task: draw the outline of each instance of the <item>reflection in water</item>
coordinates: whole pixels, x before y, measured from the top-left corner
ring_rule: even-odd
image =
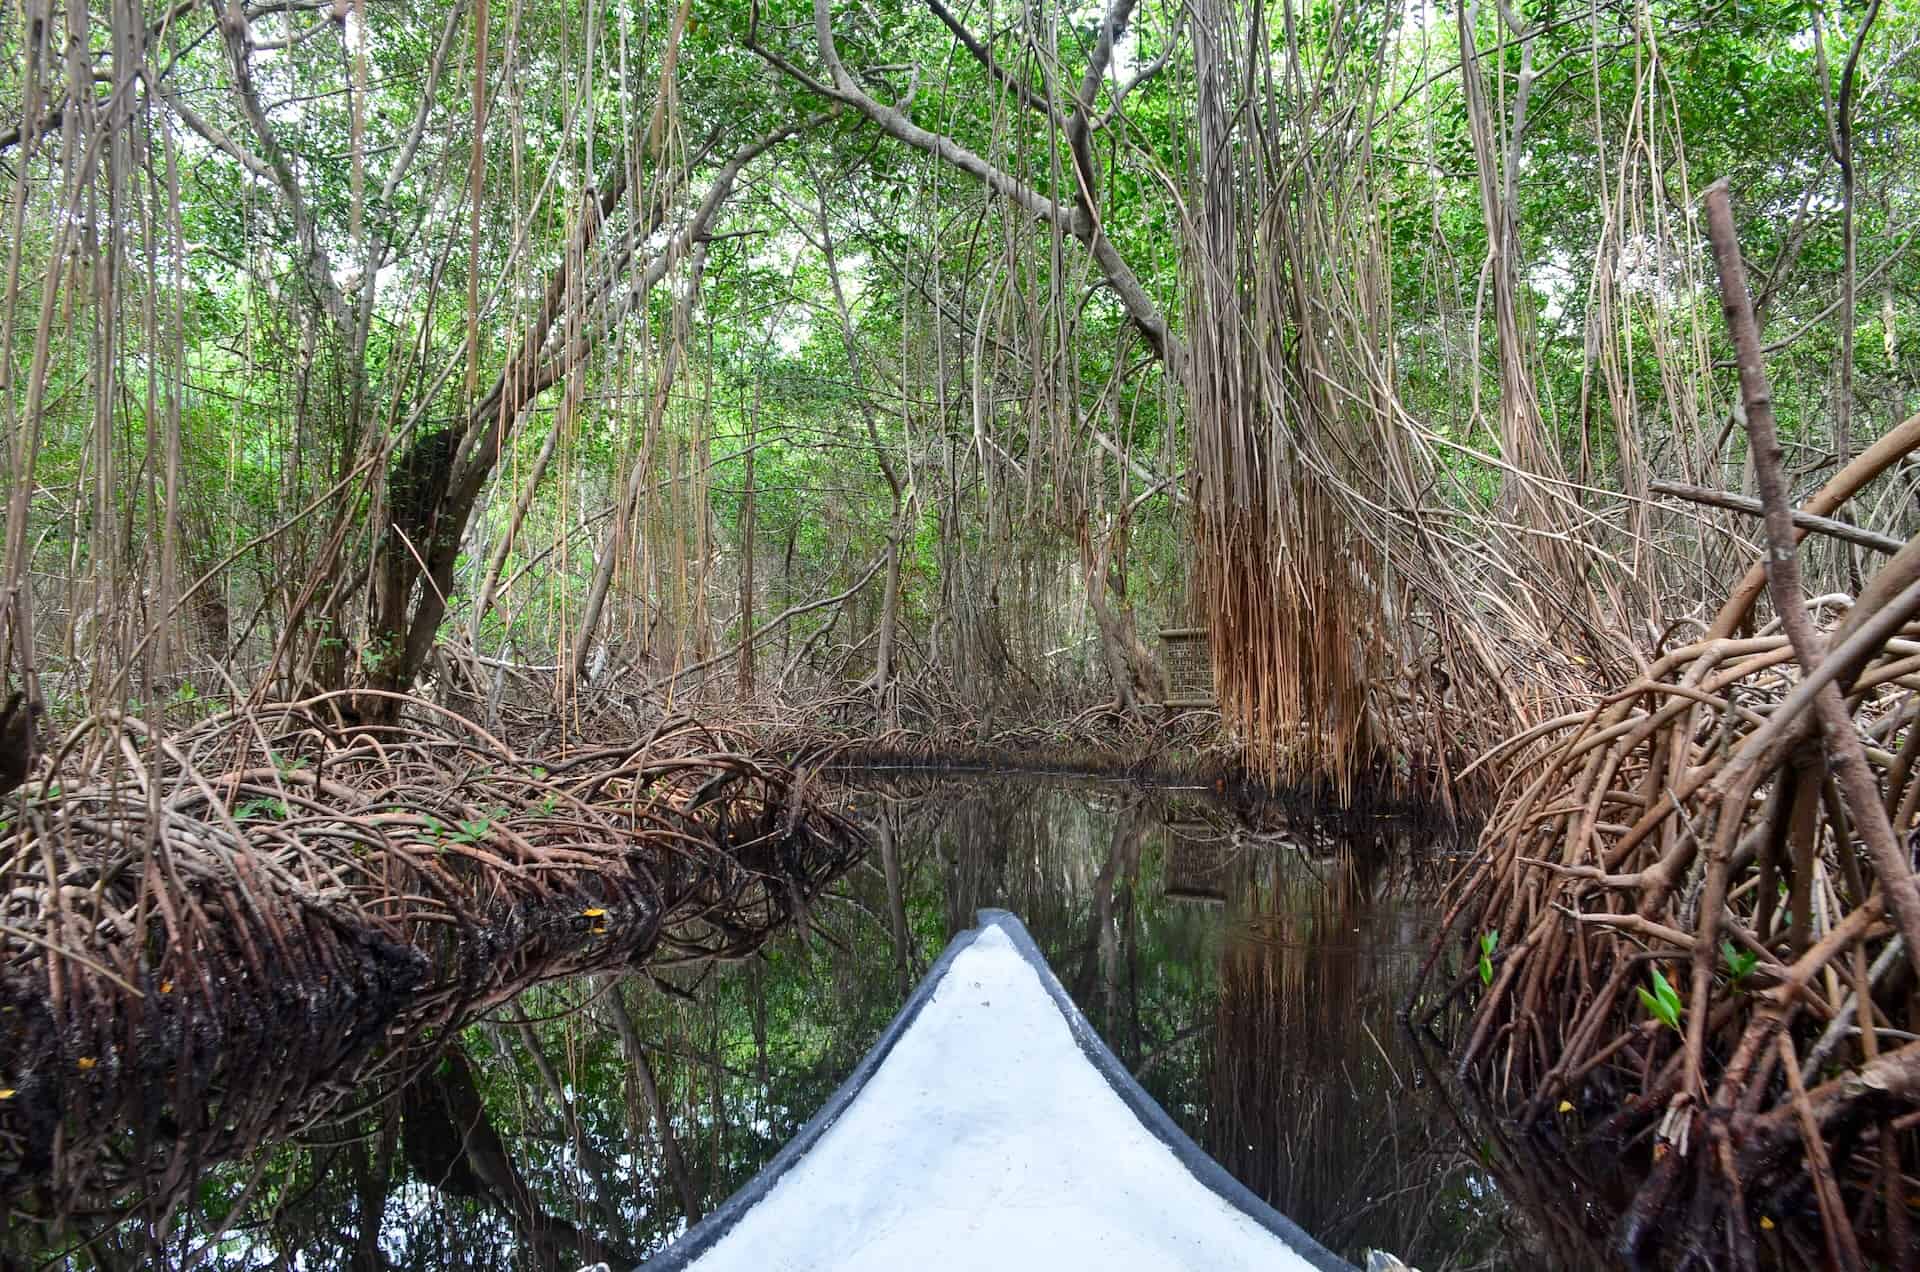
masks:
[[[746,963],[657,969],[649,976],[592,976],[538,988],[414,1058],[412,1083],[354,1092],[331,1118],[255,1160],[213,1168],[194,1195],[132,1230],[9,1231],[0,1238],[0,1265],[135,1268],[155,1262],[223,1268],[338,1267],[360,1272],[478,1268],[569,1269],[597,1261],[631,1266],[745,1181],[809,1117],[856,1062],[948,939],[988,905],[1020,913],[1075,999],[1148,1089],[1233,1173],[1338,1251],[1383,1247],[1424,1268],[1524,1266],[1505,1205],[1422,1072],[1395,1018],[1438,918],[1433,899],[1449,867],[1431,844],[1376,821],[1357,834],[1281,824],[1254,832],[1192,792],[1153,791],[1123,784],[915,777],[850,786],[845,801],[875,829],[871,856],[807,910],[807,922]]]
[[[1209,1066],[1212,1121],[1207,1145],[1231,1171],[1333,1245],[1349,1249],[1369,1242],[1396,1251],[1418,1251],[1427,1262],[1470,1262],[1498,1244],[1489,1240],[1489,1198],[1458,1149],[1444,1109],[1411,1096],[1417,1070],[1403,1050],[1395,1015],[1426,946],[1428,912],[1392,871],[1387,842],[1300,844],[1294,852],[1262,852],[1249,862],[1243,892],[1246,930],[1225,951]]]

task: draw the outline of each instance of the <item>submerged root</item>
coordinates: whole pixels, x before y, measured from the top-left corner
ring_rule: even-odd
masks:
[[[17,792],[0,843],[0,1186],[17,1212],[49,1218],[151,1207],[155,1218],[197,1171],[307,1126],[380,1071],[419,1062],[414,1041],[444,1036],[544,979],[690,960],[745,957],[787,923],[804,918],[811,899],[858,856],[865,838],[853,823],[810,798],[802,775],[745,757],[724,737],[680,719],[628,744],[534,761],[453,714],[414,704],[393,726],[341,731],[320,701],[224,715],[167,738],[126,717],[98,717],[66,741],[51,771]]]
[[[1521,766],[1474,867],[1456,883],[1452,931],[1468,954],[1455,993],[1475,996],[1457,1061],[1500,1109],[1579,1155],[1622,1160],[1636,1181],[1622,1192],[1611,1238],[1617,1256],[1677,1265],[1748,1267],[1798,1257],[1845,1268],[1907,1256],[1907,1173],[1920,1157],[1920,1018],[1915,1018],[1915,951],[1887,904],[1888,888],[1911,884],[1911,833],[1920,799],[1920,628],[1884,611],[1885,589],[1870,588],[1860,604],[1829,597],[1827,674],[1837,674],[1882,801],[1909,848],[1892,881],[1866,847],[1835,779],[1837,747],[1822,744],[1793,644],[1771,629],[1746,638],[1713,634],[1665,653],[1642,677],[1576,721],[1563,721],[1539,763]],[[1880,613],[1885,634],[1850,643]]]

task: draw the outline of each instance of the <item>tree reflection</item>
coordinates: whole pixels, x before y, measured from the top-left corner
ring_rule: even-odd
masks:
[[[1406,846],[1378,836],[1359,841],[1301,837],[1280,852],[1256,854],[1243,873],[1238,898],[1247,922],[1224,953],[1211,1059],[1206,1146],[1229,1170],[1335,1248],[1382,1247],[1429,1265],[1470,1266],[1486,1262],[1502,1248],[1498,1200],[1489,1194],[1484,1173],[1463,1154],[1444,1110],[1415,1096],[1413,1059],[1402,1050],[1395,1016],[1425,950],[1424,906],[1408,878]]]
[[[444,1039],[417,1039],[391,1079],[355,1089],[337,1116],[247,1162],[214,1167],[166,1223],[93,1233],[89,1246],[46,1231],[0,1237],[0,1254],[35,1263],[64,1248],[66,1266],[116,1268],[189,1263],[212,1268],[338,1267],[368,1272],[426,1269],[630,1267],[742,1184],[807,1120],[857,1062],[947,940],[989,905],[1018,912],[1088,1017],[1155,1097],[1228,1169],[1331,1246],[1351,1256],[1378,1245],[1424,1268],[1497,1266],[1512,1243],[1504,1205],[1442,1104],[1430,1099],[1393,1016],[1424,951],[1440,873],[1432,846],[1376,820],[1361,833],[1294,828],[1272,811],[1257,825],[1196,793],[1129,786],[906,776],[849,787],[835,796],[873,829],[872,852],[751,958],[538,985]]]

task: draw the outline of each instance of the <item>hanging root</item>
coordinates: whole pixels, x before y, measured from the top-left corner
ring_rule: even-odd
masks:
[[[686,721],[668,721],[633,743],[536,763],[456,715],[414,703],[395,725],[341,733],[318,699],[298,706],[230,713],[168,738],[125,716],[98,717],[66,740],[52,769],[17,792],[0,839],[0,1190],[24,1213],[120,1212],[143,1198],[157,1210],[208,1163],[240,1154],[310,1123],[421,1037],[440,1037],[541,980],[680,960],[744,957],[793,919],[865,846],[855,824],[810,799],[799,774],[744,757],[724,738]]]
[[[1547,747],[1539,764],[1519,765],[1475,869],[1459,883],[1449,923],[1472,953],[1456,990],[1479,990],[1457,1063],[1536,1133],[1623,1162],[1631,1183],[1612,1232],[1616,1256],[1671,1266],[1753,1267],[1763,1263],[1912,1266],[1906,1164],[1920,1152],[1920,890],[1914,870],[1920,790],[1920,537],[1898,547],[1858,597],[1804,602],[1795,543],[1808,532],[1788,504],[1782,454],[1725,184],[1704,196],[1767,531],[1767,557],[1743,578],[1702,638],[1664,653],[1634,682],[1579,719],[1556,721],[1517,742]],[[1800,513],[1823,516],[1917,446],[1915,419],[1850,461]],[[1744,637],[1764,581],[1777,619]]]

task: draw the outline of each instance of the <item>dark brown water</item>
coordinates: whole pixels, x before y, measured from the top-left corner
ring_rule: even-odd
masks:
[[[1230,1172],[1350,1259],[1378,1246],[1425,1270],[1540,1266],[1474,1145],[1396,1018],[1438,920],[1437,896],[1458,850],[1450,840],[1388,820],[1269,814],[1254,828],[1197,792],[1055,778],[873,776],[844,796],[875,829],[875,851],[765,957],[743,965],[670,967],[547,985],[458,1036],[410,1085],[344,1093],[335,1114],[262,1160],[217,1166],[167,1214],[92,1235],[84,1253],[48,1233],[0,1236],[0,1265],[149,1266],[157,1235],[167,1264],[229,1268],[453,1269],[622,1267],[645,1256],[751,1176],[816,1109],[857,1061],[949,938],[988,906],[1020,915],[1075,999],[1145,1086]]]

